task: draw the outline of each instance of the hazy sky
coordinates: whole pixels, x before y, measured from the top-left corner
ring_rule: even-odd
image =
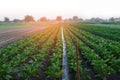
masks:
[[[10,18],[12,19],[16,18],[23,19],[25,15],[29,14],[30,15],[34,16],[36,20],[37,19],[43,16],[45,16],[49,18],[53,19],[58,15],[60,15],[64,17],[65,18],[71,17],[75,15],[79,16],[80,17],[86,19],[84,18],[99,17],[105,18],[112,17],[120,17],[120,0],[0,0],[0,20],[3,20],[5,16]]]

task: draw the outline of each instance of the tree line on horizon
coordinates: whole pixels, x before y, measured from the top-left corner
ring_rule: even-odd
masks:
[[[4,21],[0,21],[0,22],[36,22],[33,16],[29,15],[27,15],[23,18],[25,19],[19,20],[21,19],[14,19],[11,21],[10,20],[8,17],[4,17]],[[49,21],[51,20],[46,18],[46,17],[42,17],[38,20],[36,21],[39,22],[44,22]],[[56,19],[56,21],[62,21],[62,16],[57,16]]]
[[[84,19],[77,17],[79,16],[74,16],[71,18],[65,19],[63,20],[62,17],[63,16],[56,16],[56,19],[54,20],[53,21],[71,21],[82,22],[87,22],[94,23],[99,22],[97,23],[103,22],[107,22],[105,23],[110,22],[115,23],[120,22],[120,17],[118,18],[116,18],[112,17],[108,19],[96,18]],[[30,15],[26,15],[23,20],[18,19],[14,19],[11,21],[10,20],[8,17],[4,17],[4,21],[0,21],[1,22],[44,22],[51,21],[53,20],[47,19],[47,17],[41,17],[39,20],[35,21],[34,17]]]

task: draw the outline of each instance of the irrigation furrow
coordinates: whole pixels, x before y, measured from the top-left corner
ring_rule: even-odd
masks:
[[[94,50],[94,48],[90,48],[92,47],[83,40],[85,39],[83,39],[76,34],[76,33],[69,29],[71,33],[77,37],[82,43],[91,49],[93,49],[95,53],[96,53],[98,52]],[[110,68],[111,68],[112,71],[114,69],[106,63],[105,64]],[[102,60],[102,57],[98,54],[95,55],[98,55]],[[91,67],[91,68],[93,67],[89,64]],[[110,78],[109,76],[108,78]],[[82,55],[82,54],[81,53],[81,55]],[[83,57],[84,59],[84,56]],[[93,68],[93,70],[94,70],[94,69]],[[95,73],[96,73],[96,72],[95,71]]]
[[[86,58],[84,58],[84,56],[82,54],[80,49],[78,47],[79,51],[79,55],[82,61],[82,65],[84,69],[85,69],[85,68],[90,70],[88,74],[91,78],[91,79],[96,80],[95,75],[95,71],[94,70],[89,63],[88,63]],[[75,42],[75,38],[74,40],[72,36],[69,31],[69,30],[66,29],[66,32],[68,32],[68,36],[70,37],[72,42],[74,46],[76,45]],[[73,33],[73,35],[74,35],[74,34]],[[87,76],[87,75],[86,74],[86,76]]]
[[[98,50],[96,50],[96,48],[92,46],[91,46],[91,43],[85,41],[85,38],[83,39],[74,32],[72,30],[70,30],[75,36],[78,37],[86,46],[88,46],[90,49],[93,49],[97,53],[98,56],[100,56],[103,60],[106,60],[106,58],[109,58],[109,56],[106,57],[104,57],[105,54],[103,55],[101,54],[102,52],[99,52]],[[109,62],[112,62],[112,59],[109,62],[106,62],[106,63],[108,66],[112,66],[112,64],[109,63]],[[109,53],[108,55],[113,55]],[[97,44],[93,44],[97,46]],[[86,39],[88,39],[87,37]],[[86,37],[85,35],[84,36]],[[110,52],[110,51],[109,51]],[[114,54],[113,54],[114,55]],[[114,68],[113,69],[114,69]]]
[[[63,55],[62,64],[62,68],[64,72],[62,76],[62,80],[69,80],[69,76],[68,71],[69,73],[68,68],[67,56],[66,51],[66,45],[64,37],[63,27],[61,32],[62,34],[63,49]]]

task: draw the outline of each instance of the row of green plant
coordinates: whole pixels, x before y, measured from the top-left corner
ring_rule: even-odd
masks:
[[[55,80],[60,79],[63,73],[62,68],[61,70],[62,64],[62,60],[61,62],[62,56],[62,45],[61,32],[61,28],[60,28],[57,38],[57,40],[55,48],[53,50],[52,56],[51,56],[49,61],[49,65],[46,71],[45,70],[45,74],[47,75],[47,77],[53,80]]]
[[[115,72],[120,71],[119,67],[120,65],[120,64],[118,64],[120,61],[119,62],[120,44],[119,46],[118,42],[115,42],[101,38],[93,35],[88,32],[87,32],[80,30],[75,32],[78,32],[74,34],[78,35],[76,36],[80,36],[79,37],[83,42],[87,44],[87,46],[91,47],[90,48],[95,50],[95,52],[105,60],[107,64],[114,68],[114,69],[117,71]],[[79,34],[79,35],[76,34],[80,33]]]
[[[49,31],[50,33],[50,29],[51,28],[47,29],[43,31],[41,31],[41,32],[27,38],[22,40],[20,40],[11,44],[0,49],[0,56],[1,60],[0,58],[0,64],[2,64],[11,60],[13,57],[14,55],[14,57],[18,55],[17,54],[25,52],[23,51],[34,44],[32,43],[36,43],[37,45],[37,42],[40,38],[42,41],[42,37],[45,37],[43,36],[47,37],[46,33]]]
[[[42,62],[45,58],[50,48],[51,44],[52,43],[55,36],[56,31],[51,37],[50,35],[50,39],[44,44],[40,50],[38,49],[39,50],[37,54],[35,55],[30,56],[31,59],[30,59],[28,64],[23,66],[23,69],[18,72],[17,75],[18,77],[22,77],[22,79],[31,79],[33,77],[38,77],[42,74],[39,72],[39,69],[43,66],[42,63]],[[15,68],[19,70],[20,68],[21,67],[16,68],[18,67]]]
[[[44,31],[40,34],[39,34],[38,34],[22,41],[25,42],[23,43],[27,42],[31,45],[26,47],[25,47],[22,53],[20,52],[16,53],[15,52],[16,56],[13,56],[14,55],[14,51],[12,52],[13,54],[12,56],[11,53],[9,53],[10,51],[8,50],[12,49],[10,50],[15,49],[13,48],[17,45],[23,45],[23,44],[18,41],[9,45],[5,48],[2,48],[1,53],[2,51],[4,52],[3,55],[6,54],[5,56],[10,55],[10,57],[12,57],[10,61],[6,62],[7,63],[1,63],[0,68],[0,77],[1,79],[5,79],[18,78],[27,79],[33,76],[37,76],[38,74],[37,75],[39,67],[43,65],[41,65],[42,59],[43,61],[45,56],[48,52],[48,48],[49,49],[53,39],[54,38],[57,31],[57,27],[51,27],[53,28],[49,28],[49,29]],[[39,49],[39,46],[41,46],[40,44],[48,37],[50,36],[50,38],[48,39],[49,40],[44,43],[46,44],[43,44],[41,49]],[[7,57],[5,57],[1,59],[0,58],[1,62],[3,61],[3,62],[7,61],[7,59],[6,61]],[[36,38],[37,36],[37,41],[36,39],[35,42],[30,42],[29,41],[29,40],[32,41],[30,39]],[[38,38],[40,35],[41,37],[41,34],[45,34],[44,35],[44,36],[42,35],[42,37]],[[23,65],[24,62],[25,64],[27,59],[29,61],[27,61],[28,63]],[[6,52],[3,51],[8,51],[7,55]],[[49,34],[53,33],[52,34],[52,35]],[[20,49],[16,50],[17,51]],[[36,52],[38,53],[35,53]],[[9,59],[9,56],[8,57]]]
[[[76,60],[76,44],[77,38],[70,33],[69,32],[67,29],[67,25],[68,26],[67,24],[64,28],[64,32],[66,41],[66,45],[67,49],[66,47],[68,59],[69,68],[69,72],[70,74],[73,73],[75,74],[75,75],[76,76],[71,75],[70,78],[71,80],[76,79],[77,80],[78,76],[76,75],[77,72],[80,72],[80,79],[83,80],[91,80],[91,78],[88,74],[90,70],[87,68],[83,67],[82,62],[83,64],[83,61],[80,56],[79,53],[77,54],[79,55],[78,58],[79,67],[79,71],[77,71],[76,67],[77,69]]]
[[[110,52],[114,53],[115,56],[119,56],[120,50],[120,46],[119,42],[108,40],[98,36],[96,36],[88,32],[84,31],[80,29],[76,29],[76,30],[80,35],[84,36],[89,40],[95,43],[96,44],[97,44],[101,45],[107,49],[109,50],[107,51],[112,51]],[[75,27],[74,28],[75,30]]]
[[[118,41],[119,42],[120,41],[120,37],[117,36],[120,36],[120,31],[119,33],[120,29],[119,28],[109,27],[107,27],[99,25],[83,24],[81,24],[77,23],[79,24],[75,24],[73,25],[80,29],[82,29],[96,35],[106,38],[112,40]]]
[[[115,70],[106,64],[106,61],[101,58],[94,50],[95,49],[92,49],[86,46],[88,45],[85,44],[79,39],[78,38],[76,35],[76,40],[77,39],[78,39],[78,43],[79,49],[80,49],[82,54],[88,61],[93,67],[93,68],[97,74],[96,76],[102,79],[102,80],[106,80],[110,74],[115,73]],[[71,30],[73,30],[75,32],[77,31],[72,28]],[[73,34],[74,37],[75,35],[75,33],[74,35],[72,32],[68,34]],[[80,33],[77,32],[77,34],[81,35],[80,34]],[[70,26],[67,28],[71,28]]]

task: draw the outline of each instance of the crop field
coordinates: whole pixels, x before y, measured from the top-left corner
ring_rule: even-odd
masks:
[[[24,28],[34,26],[47,26],[53,24],[49,22],[44,22],[46,23],[42,22],[40,23],[39,21],[38,23],[36,22],[27,23],[23,22],[10,22],[12,23],[8,22],[0,22],[0,31],[7,30],[15,29],[18,28],[16,29],[20,28]]]
[[[0,23],[0,47],[1,47],[15,41],[20,39],[24,39],[24,38],[33,34],[35,34],[44,29],[48,27],[49,24],[49,26],[53,24],[48,23],[7,23],[3,22],[5,23]]]
[[[0,32],[0,80],[120,80],[120,29],[117,24],[117,27],[112,27],[106,24],[98,24],[92,25],[94,24],[80,23],[66,22],[63,22],[59,23],[51,24],[49,28],[48,24],[45,28],[46,24],[41,27],[29,27],[17,29],[11,29],[13,30],[8,29],[5,33],[2,29]],[[11,41],[8,41],[12,38],[15,38]],[[23,36],[23,35],[28,35],[24,37]]]

